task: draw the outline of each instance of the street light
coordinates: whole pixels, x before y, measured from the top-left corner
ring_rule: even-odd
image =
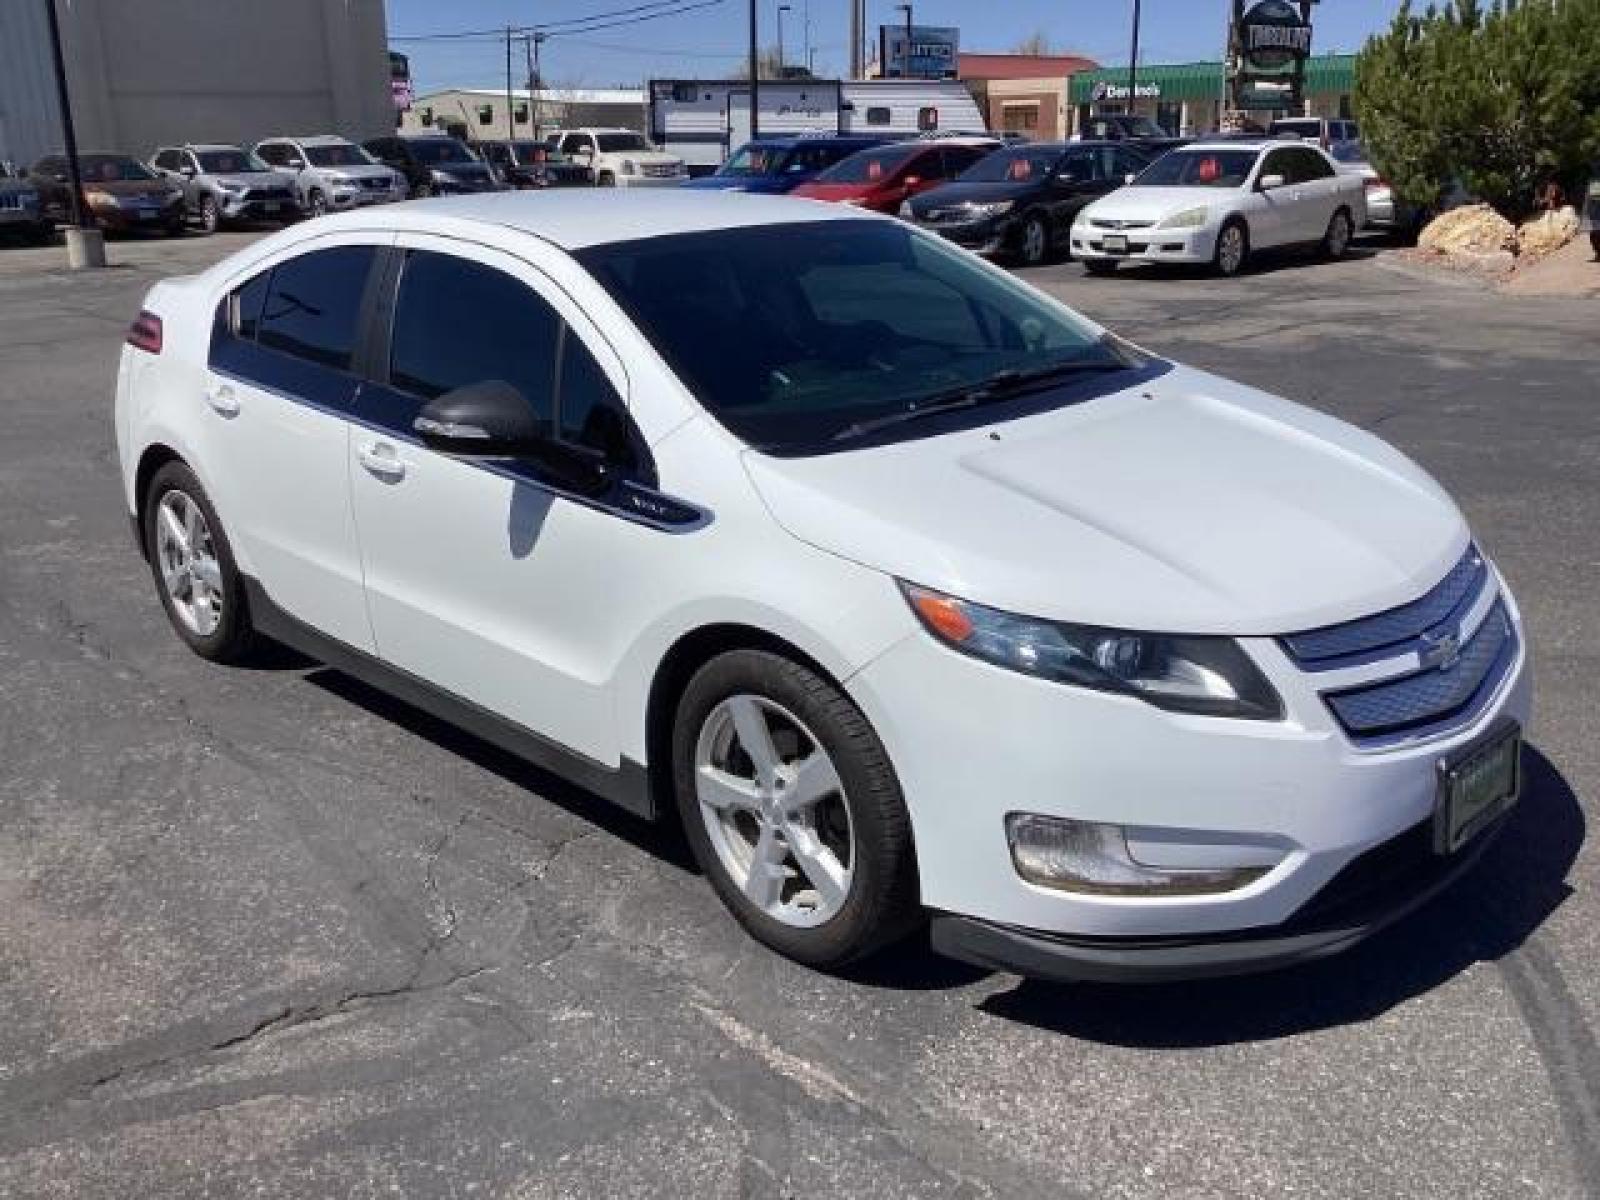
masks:
[[[902,10],[905,14],[905,41],[904,56],[901,68],[901,78],[909,78],[911,74],[913,26],[913,8],[911,3],[896,4],[897,9]]]
[[[777,8],[777,29],[778,75],[779,79],[785,78],[784,25],[783,19],[784,14],[792,11],[792,6],[788,4],[779,4]]]

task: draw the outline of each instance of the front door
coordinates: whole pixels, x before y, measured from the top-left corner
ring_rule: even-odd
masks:
[[[351,449],[352,492],[378,654],[389,663],[604,765],[616,765],[618,749],[610,686],[618,643],[610,622],[622,543],[640,530],[594,502],[564,492],[530,463],[456,458],[423,447],[411,425],[426,400],[455,388],[492,379],[513,384],[550,430],[603,450],[621,464],[634,452],[620,361],[566,297],[526,262],[485,248],[421,235],[404,235],[387,362],[373,364],[378,383],[363,392]]]
[[[372,644],[350,497],[348,459],[349,419],[359,387],[353,368],[369,278],[380,256],[378,246],[347,235],[319,240],[318,248],[282,260],[234,283],[219,303],[202,394],[193,401],[203,409],[195,437],[204,443],[197,458],[209,466],[206,485],[240,554],[241,563],[279,609],[350,646],[370,651]]]

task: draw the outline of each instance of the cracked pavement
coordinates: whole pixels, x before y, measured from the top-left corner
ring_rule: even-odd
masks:
[[[122,513],[108,418],[121,334],[153,278],[202,266],[250,235],[209,238],[112,244],[113,270],[71,278],[54,250],[0,249],[0,954],[0,1196],[794,1196],[1600,1196],[1600,899],[1587,827],[1600,789],[1600,353],[1594,304],[1504,297],[1415,278],[1371,256],[1336,265],[1279,264],[1235,282],[1144,272],[1091,281],[1069,264],[1028,275],[1137,342],[1380,429],[1450,487],[1517,588],[1532,631],[1540,695],[1525,799],[1510,833],[1463,885],[1389,934],[1340,959],[1268,978],[1140,990],[1046,987],[943,962],[912,944],[842,980],[780,961],[742,936],[691,868],[679,841],[336,673],[287,655],[257,671],[212,668],[169,633]]]

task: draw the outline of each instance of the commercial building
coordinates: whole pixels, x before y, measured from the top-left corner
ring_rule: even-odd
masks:
[[[1181,64],[1139,65],[1130,111],[1150,116],[1172,135],[1190,135],[1221,128],[1224,92],[1223,65],[1219,62],[1198,62]],[[1253,119],[1263,124],[1277,115],[1352,117],[1351,99],[1354,83],[1355,55],[1313,55],[1305,58],[1305,94],[1302,113],[1289,114],[1263,100],[1263,106],[1252,111]],[[1127,66],[1089,70],[1073,75],[1069,87],[1073,133],[1083,129],[1092,114],[1130,112]]]
[[[402,132],[446,131],[466,140],[482,140],[535,137],[562,128],[588,126],[620,128],[644,132],[647,126],[645,89],[635,89],[512,89],[509,122],[506,89],[446,89],[417,97],[402,120]]]
[[[267,5],[217,0],[56,0],[78,143],[83,151],[122,151],[142,156],[159,144],[179,142],[250,142],[273,133],[339,132],[358,139],[376,136],[394,128],[395,114],[383,0],[272,0]],[[59,114],[49,48],[45,0],[5,0],[0,5],[0,158],[24,164],[62,148]]]
[[[960,53],[959,76],[969,86],[990,130],[1022,133],[1033,140],[1047,141],[1065,137],[1070,125],[1068,90],[1070,77],[1097,68],[1096,61],[1077,55],[1036,55],[993,53]]]

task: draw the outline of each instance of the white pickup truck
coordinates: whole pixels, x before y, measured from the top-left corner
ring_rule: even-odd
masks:
[[[570,160],[589,169],[594,185],[604,187],[644,187],[675,186],[687,177],[684,159],[661,151],[640,133],[620,128],[579,128],[551,135],[549,140]]]

